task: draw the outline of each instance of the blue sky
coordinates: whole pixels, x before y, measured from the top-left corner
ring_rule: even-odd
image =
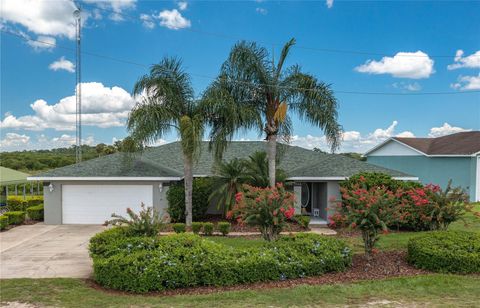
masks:
[[[339,120],[345,131],[342,150],[362,152],[391,136],[436,136],[463,130],[480,128],[480,2],[427,2],[261,1],[107,1],[85,0],[80,2],[84,11],[82,74],[85,113],[83,135],[87,144],[108,143],[126,136],[124,122],[134,102],[129,93],[138,77],[147,72],[148,66],[167,55],[181,57],[199,96],[216,74],[233,44],[240,39],[254,40],[278,54],[282,44],[294,36],[298,46],[292,50],[289,63],[298,63],[307,71],[332,86],[340,103]],[[2,151],[70,146],[74,140],[75,43],[71,1],[51,1],[8,0],[2,2],[1,39],[1,142]],[[301,146],[326,148],[323,131],[294,119],[293,143]],[[259,139],[255,132],[241,132],[237,139]],[[158,143],[176,140],[176,135],[168,135]],[[356,92],[403,94],[407,95],[369,95]],[[456,94],[418,95],[423,93],[452,93]],[[133,61],[136,65],[110,59]]]

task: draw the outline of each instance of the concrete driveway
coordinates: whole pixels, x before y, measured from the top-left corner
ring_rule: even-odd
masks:
[[[5,232],[0,232],[0,278],[40,278],[63,277],[85,278],[90,276],[92,272],[92,262],[88,254],[88,247],[89,239],[95,234],[103,230],[105,227],[98,225],[44,225],[42,222],[34,225],[25,225],[14,228]]]

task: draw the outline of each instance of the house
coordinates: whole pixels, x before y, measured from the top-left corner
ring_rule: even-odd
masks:
[[[471,201],[480,201],[480,131],[470,131],[457,133],[435,138],[408,138],[394,137],[389,139],[368,151],[363,155],[367,157],[367,162],[387,168],[396,170],[417,176],[421,182],[438,184],[442,187],[445,188],[451,178],[453,186],[460,186],[466,190],[470,196]]]
[[[112,213],[123,214],[128,206],[137,211],[142,202],[148,206],[153,206],[162,214],[168,207],[166,196],[169,185],[183,179],[183,160],[180,142],[174,142],[145,150],[142,154],[133,156],[125,153],[117,153],[49,171],[29,178],[31,180],[40,180],[44,182],[45,224],[100,224],[109,219]],[[294,191],[297,197],[296,213],[309,213],[318,221],[324,223],[327,218],[327,207],[329,196],[339,198],[339,182],[359,172],[383,172],[405,180],[417,180],[403,173],[383,168],[340,155],[320,153],[299,147],[279,144],[278,151],[280,162],[279,167],[286,171],[289,180],[294,183]],[[266,143],[260,142],[231,142],[224,154],[224,160],[228,161],[236,157],[245,158],[257,151],[264,151]],[[194,168],[194,177],[203,177],[212,176],[213,156],[208,150],[208,142],[203,142],[200,156]]]

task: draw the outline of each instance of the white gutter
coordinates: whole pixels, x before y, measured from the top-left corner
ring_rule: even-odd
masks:
[[[179,181],[184,177],[61,177],[33,176],[31,177],[27,177],[27,181]]]

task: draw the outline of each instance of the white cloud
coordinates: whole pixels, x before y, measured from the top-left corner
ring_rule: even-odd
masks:
[[[418,91],[422,89],[421,85],[417,82],[410,83],[402,82],[396,82],[392,84],[393,87],[398,89],[402,89],[410,91]]]
[[[33,40],[28,40],[27,44],[34,48],[37,51],[48,50],[48,51],[52,50],[55,46],[57,40],[53,37],[45,36],[38,36],[37,39]],[[31,38],[27,36],[28,39],[30,39]]]
[[[326,5],[328,8],[332,8],[333,6],[334,0],[326,0]]]
[[[102,83],[92,82],[87,83],[82,83],[82,124],[86,126],[92,126],[104,128],[109,127],[120,127],[125,125],[125,121],[129,112],[134,105],[135,101],[128,92],[119,87],[105,87]],[[7,113],[2,121],[0,121],[0,128],[5,129],[22,129],[36,131],[40,131],[49,128],[57,130],[75,130],[75,94],[61,99],[60,101],[51,105],[44,100],[40,98],[30,105],[34,113],[31,115],[26,115],[17,117]]]
[[[1,18],[2,22],[8,22],[15,24],[22,25],[30,31],[38,35],[59,36],[66,37],[73,40],[75,34],[75,28],[74,24],[73,13],[76,8],[72,0],[58,0],[53,3],[48,0],[14,0],[12,1],[2,1],[2,11]]]
[[[448,69],[451,70],[462,68],[480,68],[480,50],[469,56],[464,57],[464,51],[462,50],[457,50],[454,60],[455,63],[447,66]]]
[[[156,16],[155,17],[160,20],[160,25],[166,27],[170,29],[177,30],[185,28],[190,28],[191,24],[190,20],[184,18],[181,14],[177,9],[172,9],[174,10],[165,10],[161,12]]]
[[[398,52],[394,57],[383,57],[380,61],[368,60],[366,63],[355,68],[355,70],[362,73],[377,74],[391,74],[393,77],[417,79],[427,78],[434,73],[434,61],[425,53],[421,51],[415,52]]]
[[[188,3],[185,1],[180,1],[179,3],[178,1],[178,6],[181,11],[186,10],[188,6]]]
[[[439,127],[434,127],[430,129],[430,133],[427,135],[430,137],[438,137],[455,133],[466,131],[471,131],[471,129],[466,129],[459,127],[452,126],[448,123],[444,123],[443,126]]]
[[[459,76],[458,81],[457,83],[451,84],[451,87],[455,89],[462,90],[480,90],[480,72],[478,76]]]
[[[70,147],[76,144],[76,138],[74,135],[64,134],[57,136],[53,137],[49,137],[43,134],[36,137],[36,140],[30,136],[24,135],[26,134],[21,135],[14,133],[7,133],[4,139],[0,140],[0,145],[3,151],[14,151],[33,150],[46,149],[61,148]],[[93,136],[89,136],[86,138],[82,139],[82,144],[91,146],[97,143]]]
[[[62,56],[61,58],[56,61],[55,61],[49,65],[49,69],[53,70],[54,71],[60,70],[64,70],[71,73],[75,72],[75,66],[71,61],[64,59],[66,58]]]
[[[21,135],[16,133],[6,133],[5,138],[0,140],[0,147],[4,150],[7,148],[22,146],[23,146],[29,143],[30,137],[24,134]]]
[[[99,8],[103,9],[107,9],[112,11],[108,16],[111,20],[116,21],[123,21],[124,19],[123,13],[125,10],[134,9],[136,6],[136,0],[84,0],[84,2],[95,5]],[[100,19],[100,14],[98,10],[96,12],[94,9],[94,15],[95,19]]]
[[[262,15],[266,15],[268,12],[267,10],[263,8],[257,7],[256,10],[256,12]]]
[[[155,23],[153,17],[149,15],[145,14],[141,14],[140,17],[141,22],[142,20],[142,25],[145,27],[149,29],[153,29],[155,27]]]
[[[357,131],[347,131],[343,132],[341,146],[339,152],[353,152],[362,153],[391,137],[397,136],[400,137],[414,137],[413,133],[409,131],[404,131],[400,133],[396,134],[395,129],[398,124],[398,121],[393,121],[389,127],[385,128],[376,128],[373,132],[363,135]],[[327,143],[325,136],[311,136],[313,135],[301,136],[296,135],[291,137],[291,144],[302,147],[312,149],[316,147],[328,152],[330,149]]]

